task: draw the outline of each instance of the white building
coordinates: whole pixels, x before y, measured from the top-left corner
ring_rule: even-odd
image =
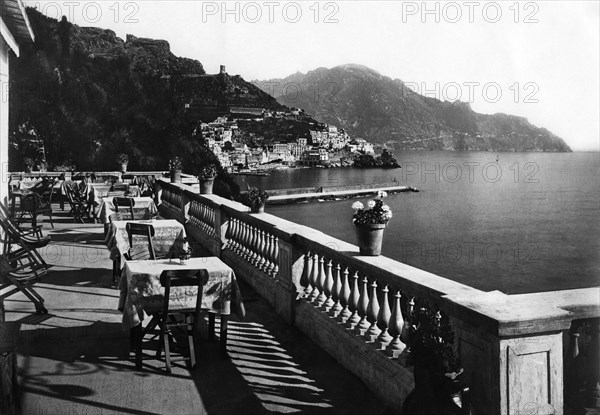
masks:
[[[6,204],[8,195],[8,159],[9,125],[8,126],[9,112],[8,88],[9,84],[9,63],[11,52],[18,58],[20,54],[19,46],[32,41],[35,39],[31,26],[26,13],[24,3],[20,0],[2,0],[0,4],[0,87],[2,95],[0,99],[0,164],[2,167],[2,179],[0,189],[0,201]]]

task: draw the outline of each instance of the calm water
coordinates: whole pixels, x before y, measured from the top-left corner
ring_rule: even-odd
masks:
[[[425,152],[408,152],[396,155],[403,169],[386,170],[378,169],[296,169],[276,172],[267,177],[238,176],[240,184],[245,187],[246,183],[267,189],[388,182],[395,177],[400,184],[419,188],[419,193],[409,192],[386,197],[394,215],[385,232],[383,254],[398,260],[483,290],[500,290],[507,293],[518,293],[598,286],[600,279],[600,153],[547,154],[543,153]],[[351,200],[312,203],[267,207],[268,212],[293,221],[316,228],[333,236],[356,244],[352,218]]]

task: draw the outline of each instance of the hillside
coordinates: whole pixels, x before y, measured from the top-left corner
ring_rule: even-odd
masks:
[[[190,135],[197,120],[211,121],[218,115],[226,114],[230,107],[257,107],[271,109],[284,108],[275,99],[238,76],[231,76],[226,73],[207,75],[201,63],[196,60],[174,56],[167,41],[138,38],[130,35],[123,41],[110,30],[82,27],[46,17],[34,9],[26,9],[37,40],[34,44],[23,46],[20,58],[13,61],[11,67],[11,115],[10,119],[11,143],[11,169],[22,169],[24,157],[37,158],[37,165],[43,153],[49,168],[112,169],[117,168],[116,155],[125,152],[130,158],[130,170],[166,168],[172,145],[179,135]]]
[[[331,69],[319,68],[305,74],[297,73],[282,79],[273,79],[266,81],[253,81],[256,85],[277,98],[280,103],[292,107],[301,108],[321,122],[332,124],[345,129],[353,137],[361,137],[373,142],[388,143],[398,149],[509,151],[570,151],[568,145],[560,138],[545,129],[536,127],[521,117],[502,114],[487,115],[474,112],[467,103],[456,102],[452,103],[422,96],[409,89],[402,81],[384,76],[369,68],[359,65],[342,65]]]

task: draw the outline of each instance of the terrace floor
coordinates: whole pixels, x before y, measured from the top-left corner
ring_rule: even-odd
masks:
[[[23,414],[231,414],[301,413],[306,414],[391,414],[357,377],[337,364],[335,360],[296,329],[283,322],[262,298],[240,281],[248,316],[242,321],[231,315],[226,356],[219,354],[218,340],[209,341],[204,330],[197,349],[197,368],[192,371],[181,365],[174,367],[171,376],[164,371],[164,361],[154,360],[151,349],[145,349],[144,370],[136,371],[129,354],[129,333],[121,328],[121,314],[117,309],[119,291],[111,285],[112,265],[105,245],[102,225],[73,224],[71,219],[59,211],[54,230],[44,216],[40,222],[52,237],[52,243],[41,252],[51,267],[48,277],[36,285],[37,291],[44,297],[49,314],[37,316],[33,304],[21,295],[14,295],[5,301],[6,320],[22,322],[21,336],[18,349],[18,367]]]

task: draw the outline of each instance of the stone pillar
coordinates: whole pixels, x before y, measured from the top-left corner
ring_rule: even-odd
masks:
[[[302,275],[304,264],[304,257],[301,251],[289,242],[279,238],[279,253],[278,257],[279,271],[276,278],[276,291],[274,296],[275,302],[274,306],[277,313],[291,326],[294,322],[294,311],[296,298],[299,290],[301,290],[300,279]]]
[[[478,413],[508,415],[529,413],[544,414],[563,414],[563,331],[569,328],[573,314],[541,302],[535,303],[514,300],[509,296],[496,291],[469,298],[445,297],[453,302],[448,311],[452,327],[456,334],[457,353],[465,370],[462,380],[471,388],[473,403]]]

